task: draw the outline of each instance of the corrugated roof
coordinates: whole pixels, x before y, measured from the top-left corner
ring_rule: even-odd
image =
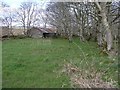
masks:
[[[56,30],[54,29],[47,28],[46,31],[50,33],[56,33]]]
[[[40,28],[40,30],[44,33],[56,33],[56,30],[55,29],[45,28],[47,29],[44,28]]]
[[[42,28],[32,27],[31,29],[35,30],[34,29],[41,31],[43,33],[56,33],[56,30],[54,29],[46,28]]]

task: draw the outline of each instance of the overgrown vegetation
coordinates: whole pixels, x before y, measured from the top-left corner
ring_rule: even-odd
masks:
[[[93,40],[98,43],[99,47],[102,48],[103,52],[107,54],[112,53],[117,53],[118,51],[116,47],[119,44],[115,41],[118,41],[118,33],[117,35],[119,28],[119,21],[118,21],[120,14],[119,9],[120,11],[120,4],[119,0],[118,2],[89,2],[89,0],[85,2],[56,2],[48,3],[47,7],[47,11],[49,22],[48,22],[49,24],[54,26],[58,29],[58,33],[63,37],[64,36],[68,38],[70,42],[71,40],[72,42],[72,36],[74,35],[78,35],[80,39],[80,41],[85,41]]]
[[[2,53],[3,61],[3,69],[2,67],[3,73],[3,88],[7,88],[9,87],[16,88],[14,87],[25,88],[36,88],[34,87],[39,88],[46,87],[44,88],[51,87],[73,87],[73,83],[70,77],[74,74],[66,74],[67,72],[63,69],[65,69],[65,65],[71,64],[76,67],[80,70],[85,71],[83,72],[88,71],[88,73],[81,73],[81,75],[86,76],[95,72],[97,75],[99,72],[102,78],[100,79],[106,82],[111,82],[109,83],[116,81],[113,85],[118,86],[117,84],[118,76],[118,61],[116,57],[109,57],[105,55],[101,55],[99,54],[100,50],[95,42],[80,42],[78,38],[74,38],[74,42],[70,43],[69,42],[68,40],[60,38],[54,39],[36,39],[28,38],[24,39],[11,39],[3,41],[3,48]],[[94,73],[93,76],[95,75]]]
[[[118,42],[119,36],[118,32],[120,27],[119,23],[120,15],[120,2],[115,1],[111,2],[89,2],[89,0],[85,1],[83,2],[46,2],[43,4],[36,1],[36,2],[31,1],[27,2],[21,2],[18,8],[13,10],[10,6],[3,2],[0,3],[2,11],[0,18],[2,25],[1,34],[0,38],[4,38],[3,41],[3,48],[2,52],[3,60],[3,87],[22,87],[20,88],[29,87],[66,87],[97,88],[109,88],[118,87],[118,57],[117,59],[118,51]],[[29,35],[35,38],[39,37],[39,39],[28,38]],[[47,38],[49,37],[53,37],[55,34],[55,38]],[[13,24],[17,24],[14,28]]]

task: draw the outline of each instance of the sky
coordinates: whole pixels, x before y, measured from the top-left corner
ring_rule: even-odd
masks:
[[[5,1],[1,0],[0,1],[1,3],[2,1],[8,4],[8,6],[9,4],[11,8],[18,8],[20,6],[21,2],[30,2],[28,1],[36,2],[40,4],[45,4],[43,3],[50,1],[48,0],[3,0]]]
[[[3,9],[4,8],[0,7],[0,16],[3,16],[5,14],[4,11],[4,10],[9,10],[13,11],[13,12],[17,10],[20,6],[21,3],[24,2],[28,2],[33,1],[31,2],[36,2],[41,5],[43,6],[40,6],[40,8],[45,9],[46,7],[46,2],[50,1],[48,0],[0,0],[0,2],[3,2],[10,6],[10,9],[9,7],[7,8],[6,6],[6,9],[5,8]],[[0,23],[0,27],[2,25],[1,21]],[[15,23],[14,23],[15,25],[17,24]]]
[[[0,0],[0,1],[6,2],[9,5],[11,6],[11,8],[18,8],[21,3],[21,2],[26,2],[26,1],[29,2],[29,1],[38,2],[38,3],[44,3],[50,1],[50,0]],[[53,0],[53,1],[65,1],[65,0]],[[66,1],[74,1],[74,0],[66,0]],[[84,0],[78,0],[78,1],[84,1]],[[114,0],[114,1],[120,1],[120,0]],[[105,0],[100,0],[100,1],[105,1]],[[106,1],[109,1],[109,0],[106,0]],[[77,0],[75,0],[76,2]],[[110,0],[111,1],[111,0]],[[113,0],[112,0],[113,1]]]
[[[10,6],[11,10],[15,11],[14,10],[17,10],[17,8],[19,8],[20,4],[23,2],[29,2],[32,1],[32,2],[36,2],[42,5],[42,7],[40,8],[45,9],[46,8],[46,2],[49,2],[50,0],[0,0],[0,2],[4,2]],[[0,7],[0,17],[3,13],[2,13],[2,8]],[[51,0],[52,2],[54,1],[54,2],[57,1],[57,0],[53,0],[53,1]],[[120,1],[120,0],[114,0],[114,1]],[[74,0],[71,0],[71,1],[74,1]],[[59,2],[60,0],[58,0]],[[68,0],[69,2],[70,0]],[[63,0],[60,1],[63,1]],[[67,0],[66,0],[67,1]]]
[[[15,8],[19,7],[19,6],[21,2],[26,1],[24,0],[5,0],[4,2],[8,4],[8,6],[9,4],[11,8]]]

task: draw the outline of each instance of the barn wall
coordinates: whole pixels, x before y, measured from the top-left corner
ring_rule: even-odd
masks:
[[[35,33],[31,36],[34,38],[42,38],[43,36],[43,34],[41,33]]]
[[[30,37],[35,38],[39,38],[43,37],[43,33],[37,29],[30,29],[28,34],[29,34]]]

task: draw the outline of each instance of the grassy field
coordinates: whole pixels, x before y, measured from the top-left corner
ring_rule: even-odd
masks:
[[[0,41],[0,89],[2,89],[2,41]]]
[[[106,70],[107,70],[105,75],[101,78],[105,81],[109,81],[111,79],[117,81],[117,69],[117,59],[115,58],[109,58],[108,56],[99,54],[100,51],[96,43],[92,42],[81,42],[77,39],[74,40],[74,43],[69,43],[68,40],[64,39],[33,39],[27,38],[25,39],[12,39],[3,41],[2,54],[2,61],[3,83],[3,88],[9,88],[7,87],[14,88],[29,88],[27,87],[36,88],[44,88],[44,87],[48,88],[71,87],[70,77],[60,71],[64,68],[64,64],[69,63],[71,63],[81,69],[85,70],[89,70],[92,68],[91,67],[96,69],[98,71],[102,72]]]

